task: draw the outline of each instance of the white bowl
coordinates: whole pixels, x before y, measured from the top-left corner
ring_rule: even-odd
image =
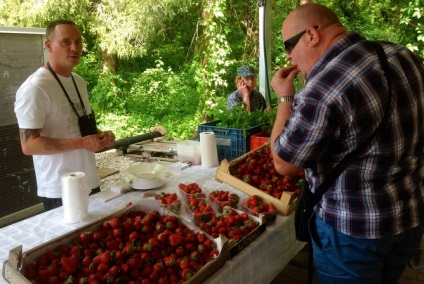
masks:
[[[153,179],[157,177],[165,170],[165,166],[161,165],[162,164],[150,163],[143,163],[141,164],[137,164],[130,167],[127,170],[129,173],[140,179]]]
[[[151,179],[134,179],[130,181],[130,183],[131,187],[135,190],[147,191],[148,190],[154,189],[160,187],[165,184],[165,181],[163,179],[159,178],[155,178]]]

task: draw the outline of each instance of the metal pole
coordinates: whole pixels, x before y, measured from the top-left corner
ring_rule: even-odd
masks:
[[[270,85],[271,59],[271,38],[272,34],[271,27],[271,6],[272,2],[269,0],[268,1],[264,0],[258,0],[257,3],[259,7],[259,48],[260,52],[259,57],[259,90],[264,96],[267,102],[267,105],[271,105],[271,93],[269,83]]]

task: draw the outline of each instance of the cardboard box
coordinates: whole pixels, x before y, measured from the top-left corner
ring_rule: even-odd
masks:
[[[83,232],[92,232],[97,231],[103,222],[112,218],[117,217],[135,210],[141,210],[147,212],[154,210],[158,210],[161,215],[170,215],[170,212],[165,209],[160,207],[160,201],[152,200],[145,199],[140,201],[136,204],[129,206],[114,213],[100,220],[72,231],[62,236],[56,238],[48,242],[22,253],[22,245],[10,250],[8,260],[5,261],[3,267],[3,277],[12,284],[32,284],[23,274],[27,265],[33,262],[37,259],[44,253],[62,244],[70,244],[78,236]],[[225,264],[229,254],[228,241],[225,237],[221,236],[218,238],[214,239],[219,251],[219,255],[213,260],[208,263],[204,266],[187,281],[183,283],[197,284],[201,283],[209,276]],[[198,228],[181,219],[180,219],[188,228],[194,231],[199,231]]]
[[[241,162],[253,151],[257,151],[268,145],[266,143],[260,147],[245,154],[234,160],[230,162],[223,160],[220,165],[216,172],[215,178],[220,182],[226,183],[251,196],[256,195],[262,198],[265,202],[269,203],[272,202],[275,206],[280,214],[284,215],[288,215],[296,208],[297,200],[297,196],[292,192],[283,192],[282,197],[278,199],[243,181],[235,177],[230,174],[230,168],[236,165]]]

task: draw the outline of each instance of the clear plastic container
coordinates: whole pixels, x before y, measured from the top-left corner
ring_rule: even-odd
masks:
[[[177,142],[177,152],[179,161],[188,162],[190,162],[195,165],[199,165],[201,162],[200,146],[200,142],[199,141],[189,140],[182,140],[184,141]]]

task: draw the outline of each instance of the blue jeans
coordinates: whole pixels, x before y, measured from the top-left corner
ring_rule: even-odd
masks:
[[[311,219],[310,228],[312,239],[314,262],[319,283],[328,284],[336,283],[349,284],[386,284],[397,283],[403,272],[407,264],[416,254],[423,235],[423,229],[419,227],[410,230],[400,234],[379,239],[361,239],[348,236],[339,232],[327,224],[320,218],[314,215],[315,219]]]

